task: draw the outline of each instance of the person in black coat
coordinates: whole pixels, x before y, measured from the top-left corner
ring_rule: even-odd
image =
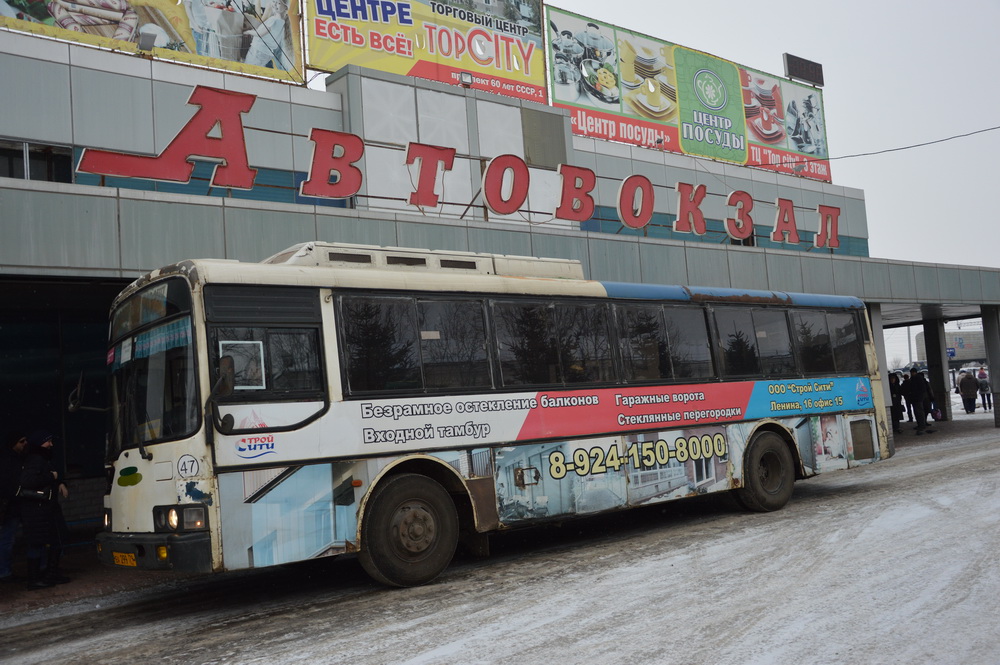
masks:
[[[933,428],[928,427],[927,419],[931,409],[933,398],[930,386],[922,372],[915,371],[911,373],[910,386],[910,395],[914,410],[914,414],[916,421],[916,434],[921,435],[925,433],[935,432]]]
[[[16,503],[16,493],[19,486],[25,448],[27,444],[27,438],[20,432],[11,432],[6,434],[0,452],[0,582],[10,582],[16,579],[12,572],[13,552],[15,537],[20,520],[19,512]]]
[[[28,589],[38,589],[71,581],[58,571],[66,529],[58,499],[59,495],[68,496],[67,486],[52,462],[52,435],[44,431],[36,431],[29,436],[20,484],[21,490],[18,500],[18,506],[21,516],[25,541],[27,545]]]

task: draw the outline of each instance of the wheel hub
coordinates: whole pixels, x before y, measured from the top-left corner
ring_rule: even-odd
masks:
[[[397,531],[400,543],[406,551],[416,554],[426,551],[434,542],[436,535],[436,527],[433,515],[423,506],[411,506],[403,506],[397,516]]]

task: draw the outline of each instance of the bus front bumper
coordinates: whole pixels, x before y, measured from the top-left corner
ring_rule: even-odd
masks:
[[[137,534],[113,532],[104,532],[97,535],[97,548],[100,561],[105,564],[119,567],[149,570],[171,570],[180,572],[207,573],[212,572],[212,563],[210,533],[202,532],[177,534],[171,533],[141,533]]]

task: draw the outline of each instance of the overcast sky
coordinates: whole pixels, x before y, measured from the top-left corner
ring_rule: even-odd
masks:
[[[956,0],[950,4],[923,0],[838,0],[834,2],[766,2],[719,0],[661,3],[648,0],[552,0],[551,5],[733,61],[777,76],[784,76],[782,54],[786,52],[823,64],[826,119],[833,183],[865,190],[871,257],[935,263],[1000,267],[1000,221],[992,217],[1000,207],[1000,177],[990,160],[1000,152],[1000,129],[939,144],[873,156],[841,159],[837,157],[901,147],[1000,126],[1000,96],[994,73],[1000,58],[1000,0]]]

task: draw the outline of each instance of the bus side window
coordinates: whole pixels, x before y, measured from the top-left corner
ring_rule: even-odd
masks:
[[[473,388],[488,388],[492,386],[483,302],[478,300],[441,301],[437,300],[422,300],[417,302],[420,343],[420,351],[425,386],[430,389]]]
[[[828,319],[832,335],[833,353],[837,371],[841,373],[853,372],[864,372],[866,368],[865,358],[857,323],[857,317],[851,312],[828,313]]]
[[[759,360],[757,339],[750,310],[745,308],[718,307],[715,311],[715,316],[723,362],[723,374],[730,377],[741,376],[756,376],[762,374]]]
[[[254,327],[213,327],[215,362],[224,357],[232,358],[234,373],[234,397],[247,397],[253,392],[255,400],[259,398],[258,393],[275,394],[311,392],[316,393],[323,390],[321,354],[318,329]]]
[[[363,296],[342,296],[339,316],[344,338],[344,350],[350,392],[384,391],[422,388],[419,360],[415,306],[413,299]]]
[[[662,308],[658,305],[638,305],[616,304],[615,308],[623,367],[623,379],[628,382],[647,381],[671,378],[672,374],[667,345],[667,339],[662,320]]]
[[[792,311],[792,318],[793,329],[796,340],[801,368],[804,374],[830,374],[836,372],[826,313],[821,311]]]
[[[753,310],[754,326],[762,365],[765,376],[791,376],[796,374],[796,364],[785,310],[765,309]]]
[[[504,386],[519,385],[552,385],[560,382],[558,352],[553,322],[553,306],[539,303],[515,302],[493,302],[493,319],[496,331],[502,382]]]
[[[608,327],[608,307],[604,304],[578,304],[558,303],[555,308],[555,326],[557,333],[562,381],[567,384],[591,383],[602,381],[611,381],[615,379],[611,355],[611,348]]]
[[[716,376],[716,370],[713,363],[705,312],[701,307],[666,307],[663,312],[671,362],[674,379],[709,378]]]

